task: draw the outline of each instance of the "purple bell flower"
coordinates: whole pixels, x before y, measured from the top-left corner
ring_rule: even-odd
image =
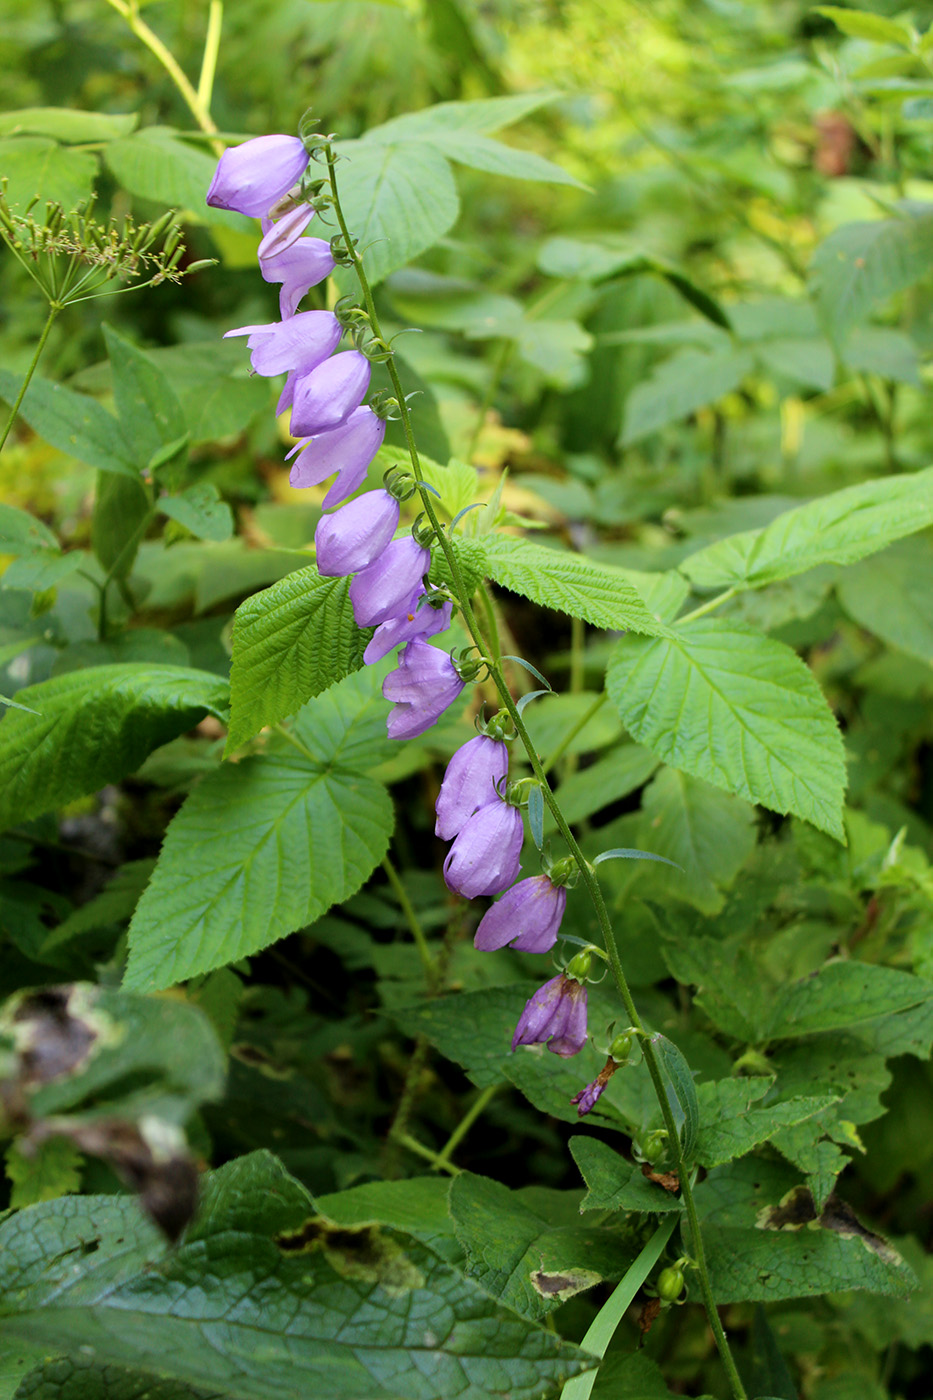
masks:
[[[329,243],[321,239],[308,237],[299,239],[287,249],[269,257],[260,257],[259,262],[261,274],[267,282],[283,284],[280,291],[280,314],[283,320],[291,318],[307,291],[330,275],[336,265],[330,250]]]
[[[330,312],[313,310],[299,313],[284,321],[242,327],[226,331],[224,338],[247,335],[253,371],[263,376],[273,376],[283,372],[297,371],[305,374],[314,369],[332,354],[341,337],[342,329],[336,317]]]
[[[513,1052],[519,1045],[546,1043],[550,1051],[563,1057],[573,1056],[582,1049],[587,1037],[587,990],[585,984],[561,973],[536,991],[526,1004],[517,1024],[512,1043]]]
[[[381,659],[397,646],[410,641],[417,637],[426,638],[446,630],[450,625],[452,613],[452,602],[448,600],[438,609],[423,600],[426,590],[420,584],[403,612],[398,616],[379,625],[365,650],[363,659],[366,664],[372,664]]]
[[[384,697],[395,704],[387,723],[388,736],[393,739],[409,739],[424,733],[459,696],[464,684],[448,653],[432,646],[419,638],[414,638],[400,653],[398,666],[385,677],[382,689]]]
[[[595,1080],[591,1082],[570,1099],[571,1104],[577,1106],[578,1116],[583,1116],[590,1112],[600,1098],[612,1076],[619,1067],[619,1063],[610,1055],[607,1059],[605,1066],[599,1073]]]
[[[398,501],[386,490],[366,493],[345,505],[333,515],[321,517],[315,535],[316,561],[319,574],[323,576],[344,577],[365,569],[379,557],[389,544],[398,526],[400,510]]]
[[[566,887],[553,885],[547,874],[520,881],[505,893],[484,915],[475,934],[474,947],[484,951],[492,951],[510,944],[515,950],[532,953],[546,953],[554,946],[565,910],[567,897]]]
[[[517,877],[520,867],[519,861],[524,835],[522,818],[519,810],[497,796],[467,819],[451,846],[444,864],[444,877],[449,889],[469,899],[481,895],[494,895],[508,887]]]
[[[436,802],[435,835],[444,840],[453,840],[460,832],[468,819],[480,808],[499,800],[499,785],[506,777],[508,770],[508,750],[505,742],[483,735],[478,735],[461,747],[450,759]]]
[[[359,627],[377,626],[402,612],[417,585],[430,568],[430,552],[408,535],[389,543],[375,562],[357,574],[350,585],[349,594],[356,622]]]
[[[387,423],[368,407],[359,407],[339,427],[298,443],[287,456],[299,455],[291,467],[290,484],[295,487],[304,488],[318,485],[335,472],[339,475],[324,498],[324,507],[337,505],[355,492],[363,482],[368,468],[383,442]]]
[[[309,373],[301,375],[294,387],[291,424],[292,436],[308,437],[332,430],[341,425],[360,404],[369,384],[371,369],[369,360],[357,350],[336,355],[320,364]]]
[[[309,158],[303,143],[296,137],[275,134],[254,138],[224,152],[219,161],[206,197],[207,204],[216,208],[233,210],[252,217],[262,217],[299,180],[307,167]]]

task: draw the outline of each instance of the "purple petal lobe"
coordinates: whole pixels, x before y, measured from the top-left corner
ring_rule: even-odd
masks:
[[[484,915],[476,932],[473,945],[479,950],[492,951],[509,944],[517,950],[534,953],[545,953],[554,946],[566,905],[566,888],[554,886],[545,874],[521,881],[506,892]]]
[[[265,233],[259,245],[258,256],[260,260],[273,257],[286,251],[295,243],[314,216],[314,210],[310,205],[303,203],[297,205],[273,223]]]
[[[311,436],[337,428],[359,405],[368,388],[371,370],[370,363],[365,356],[356,351],[350,351],[334,356],[320,364],[309,373],[301,376],[295,387],[290,431],[297,437]]]
[[[342,334],[340,324],[332,313],[324,311],[301,312],[287,320],[259,326],[250,326],[233,329],[225,333],[224,338],[246,334],[251,355],[251,366],[257,374],[268,376],[295,371],[305,373],[317,367],[333,352]]]
[[[337,429],[312,437],[307,443],[299,444],[297,457],[291,468],[290,485],[301,488],[319,484],[337,471],[338,476],[324,500],[325,507],[337,505],[355,492],[365,479],[367,469],[381,446],[386,430],[386,423],[367,407],[359,407]]]
[[[474,813],[465,823],[453,843],[444,864],[444,877],[449,889],[468,898],[499,893],[514,881],[520,868],[519,861],[524,835],[521,815],[518,809],[498,798]]]
[[[298,305],[308,290],[326,278],[334,270],[335,264],[329,245],[325,240],[308,237],[299,239],[283,252],[259,260],[260,271],[267,282],[281,283],[280,300],[280,314],[284,321],[295,314]]]
[[[461,693],[464,683],[456,671],[449,654],[416,637],[400,653],[398,665],[384,680],[382,690],[384,697],[395,704],[389,716],[387,727],[389,738],[404,739],[415,737],[425,732]]]
[[[443,840],[452,840],[460,831],[467,820],[479,808],[499,799],[498,785],[505,777],[508,770],[508,752],[506,744],[479,734],[460,748],[450,760],[437,798],[435,834]]]
[[[403,612],[397,617],[379,625],[364,652],[364,663],[371,664],[381,659],[397,646],[408,642],[415,638],[432,636],[446,630],[450,625],[452,613],[452,603],[448,600],[438,609],[422,600],[425,593],[423,585],[419,585]]]
[[[322,517],[317,527],[315,538],[317,568],[320,575],[342,577],[366,568],[386,549],[398,525],[400,504],[385,490],[366,493],[345,505],[333,515]]]
[[[375,562],[355,576],[349,591],[355,619],[359,627],[375,626],[397,616],[402,612],[416,587],[430,567],[430,553],[409,535],[390,543]]]
[[[587,1032],[587,991],[585,985],[560,973],[536,991],[526,1004],[517,1024],[512,1043],[513,1052],[519,1045],[545,1043],[550,1051],[565,1058],[578,1053],[585,1043]]]

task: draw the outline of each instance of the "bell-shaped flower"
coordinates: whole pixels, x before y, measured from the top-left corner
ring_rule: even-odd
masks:
[[[435,804],[436,814],[435,834],[443,840],[453,840],[459,833],[468,819],[481,807],[500,800],[499,787],[508,773],[508,749],[504,742],[480,734],[457,750],[450,760]]]
[[[398,526],[400,510],[398,501],[386,490],[368,492],[343,506],[334,514],[322,517],[318,524],[315,535],[317,571],[323,576],[344,577],[365,569],[379,557],[389,544]]]
[[[232,329],[225,333],[224,338],[246,335],[253,370],[263,376],[273,376],[280,373],[294,371],[306,373],[314,369],[331,355],[340,340],[342,329],[336,317],[330,312],[313,310],[299,313],[284,321]]]
[[[308,237],[299,239],[283,252],[259,259],[260,271],[265,281],[272,283],[281,283],[280,298],[280,315],[284,321],[294,315],[298,305],[309,289],[328,277],[336,267],[329,243],[322,239]]]
[[[252,217],[262,217],[299,180],[308,165],[309,157],[301,140],[287,135],[274,134],[254,138],[224,152],[219,161],[206,197],[207,204],[216,208],[233,210]]]
[[[582,1049],[587,1037],[587,986],[562,972],[536,991],[526,1004],[517,1024],[512,1043],[513,1052],[520,1045],[547,1043],[547,1049],[563,1057],[573,1056]]]
[[[393,739],[409,739],[424,733],[459,696],[465,685],[449,654],[416,637],[400,653],[398,665],[383,681],[382,693],[394,706],[387,723],[388,736]]]
[[[510,944],[515,950],[532,953],[546,953],[554,946],[565,910],[567,897],[566,888],[553,884],[546,874],[523,880],[513,886],[484,914],[474,937],[475,948],[485,951],[492,951]]]
[[[383,443],[387,423],[367,406],[356,409],[339,427],[296,444],[288,456],[298,455],[291,468],[290,483],[293,487],[302,488],[318,485],[337,471],[338,476],[325,497],[324,507],[334,506],[345,500],[359,488],[366,476],[367,469]]]
[[[590,1112],[600,1098],[612,1076],[620,1066],[618,1062],[610,1055],[597,1077],[570,1099],[570,1104],[577,1106],[578,1116],[583,1116]]]
[[[349,594],[356,622],[359,627],[375,626],[399,615],[404,610],[416,587],[430,567],[430,552],[409,535],[390,542],[375,562],[357,574],[350,585]]]
[[[279,255],[288,250],[297,240],[314,217],[315,211],[311,205],[305,202],[301,202],[288,209],[277,219],[268,218],[263,220],[263,235],[257,253],[260,261]]]
[[[369,384],[371,369],[369,360],[357,350],[336,355],[320,364],[309,373],[301,375],[294,387],[290,432],[297,437],[307,437],[330,431],[341,425],[360,404]]]
[[[494,801],[480,808],[466,820],[448,852],[443,871],[448,888],[468,898],[499,893],[513,883],[520,869],[519,861],[524,835],[522,818],[519,810],[497,795]]]
[[[446,630],[450,625],[452,613],[452,603],[449,599],[437,608],[425,600],[426,591],[420,583],[404,609],[398,616],[379,625],[364,652],[363,659],[366,664],[372,664],[381,659],[397,646],[407,643],[417,637],[426,638]]]

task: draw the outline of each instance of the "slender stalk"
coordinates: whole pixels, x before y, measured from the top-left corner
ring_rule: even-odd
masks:
[[[565,734],[545,760],[541,760],[544,771],[550,771],[564,754],[577,735],[581,732],[608,699],[607,693],[602,691],[579,719]]]
[[[677,620],[681,624],[693,621],[711,612],[735,596],[740,590],[736,587],[730,587]]]
[[[441,1159],[438,1154],[422,1144],[408,1133],[393,1130],[391,1134],[393,1140],[405,1147],[411,1152],[432,1164],[436,1169],[444,1171],[453,1176],[459,1175],[461,1169],[449,1162]]]
[[[476,449],[488,413],[491,407],[505,371],[514,350],[514,341],[503,339],[500,349],[493,366],[482,400],[477,409],[477,415],[471,435],[464,451],[464,459],[470,462]]]
[[[441,1168],[449,1161],[457,1147],[497,1093],[499,1089],[499,1084],[493,1084],[485,1088],[476,1098],[437,1156],[436,1167]]]
[[[433,995],[437,991],[438,969],[419,919],[400,877],[390,859],[386,855],[382,864],[398,901],[416,946],[423,968],[429,994]]]
[[[218,129],[209,112],[172,53],[161,40],[139,15],[135,0],[108,0],[109,4],[122,16],[132,31],[150,51],[170,76],[201,130],[210,135],[216,135]],[[211,145],[216,155],[220,156],[224,149],[223,142],[212,140]]]
[[[62,308],[58,302],[49,302],[49,313],[21,387],[12,408],[0,438],[0,450],[2,450],[15,422],[19,410],[40,358],[57,315]]]
[[[595,908],[612,975],[632,1026],[640,1033],[643,1055],[661,1110],[680,1179],[683,1198],[691,1232],[694,1258],[708,1318],[735,1400],[748,1400],[715,1305],[692,1189],[678,1129],[658,1059],[637,1010],[622,965],[615,936],[595,869],[586,859],[555,798],[534,745],[509,690],[498,662],[487,660],[488,671],[525,751],[546,803],[575,862]],[[484,655],[484,641],[451,539],[440,524],[430,492],[423,489],[424,480],[410,415],[396,367],[390,357],[386,367],[393,386],[415,480],[419,486],[423,508],[433,528],[451,576],[464,623],[479,652]],[[372,293],[361,259],[353,243],[338,196],[333,150],[328,149],[327,160],[335,213],[360,284],[363,299],[375,336],[382,338]],[[726,600],[722,594],[716,603]]]
[[[317,763],[318,761],[313,753],[284,725],[280,723],[276,723],[272,727],[277,734],[286,741],[304,757],[312,762]]]
[[[197,98],[205,112],[209,112],[211,103],[219,49],[223,17],[223,0],[210,0],[209,15],[197,92]]]

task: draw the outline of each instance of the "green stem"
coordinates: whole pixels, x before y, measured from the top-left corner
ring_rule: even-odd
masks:
[[[438,1155],[436,1165],[441,1167],[450,1160],[454,1152],[475,1122],[479,1118],[498,1091],[500,1086],[493,1084],[485,1088],[476,1098],[459,1123]]]
[[[56,302],[49,302],[49,313],[21,387],[5,425],[0,441],[0,451],[3,447],[16,420],[18,412],[34,373],[46,343],[54,322],[61,308],[60,304]]]
[[[313,763],[318,764],[318,760],[315,756],[287,727],[280,723],[276,723],[272,727],[277,734],[287,742],[307,759]]]
[[[209,113],[211,102],[219,49],[223,16],[223,0],[210,0],[209,14],[200,74],[196,96],[203,110]]]
[[[564,754],[577,735],[581,732],[608,699],[607,693],[603,691],[596,698],[579,719],[565,734],[548,757],[541,762],[545,771],[550,771]]]
[[[422,1144],[416,1139],[406,1132],[393,1130],[391,1134],[393,1140],[405,1147],[411,1152],[432,1164],[436,1169],[444,1171],[453,1176],[460,1175],[460,1169],[449,1162],[441,1159],[439,1155]]]
[[[438,969],[419,919],[400,877],[390,859],[386,855],[382,864],[398,901],[416,946],[423,968],[429,994],[433,995],[437,991]]]
[[[131,30],[150,51],[170,76],[201,130],[212,136],[217,134],[218,129],[209,112],[172,53],[139,15],[136,0],[107,0],[124,19]],[[223,152],[224,147],[221,141],[212,141],[211,146],[218,158]]]
[[[476,419],[470,438],[464,451],[465,460],[469,463],[474,453],[486,419],[514,349],[514,342],[506,339],[502,341],[499,353],[494,363],[482,400],[478,406]]]
[[[692,1236],[694,1256],[708,1318],[735,1400],[748,1400],[715,1306],[692,1189],[679,1133],[658,1059],[640,1018],[626,978],[605,901],[595,871],[585,857],[556,800],[530,736],[508,688],[499,663],[491,659],[486,661],[489,673],[515,729],[559,831],[578,868],[595,909],[613,977],[631,1025],[641,1033],[643,1056],[657,1097],[674,1155]],[[391,357],[385,364],[393,386],[415,480],[419,486],[423,509],[433,528],[448,567],[464,623],[481,656],[484,652],[484,641],[449,533],[443,530],[437,515],[431,493],[423,489],[424,481],[410,415],[396,367]],[[338,197],[334,154],[329,148],[327,158],[334,208],[348,254],[354,266],[374,334],[381,339],[381,331],[369,282],[348,228]]]
[[[711,612],[735,596],[740,590],[736,587],[730,587],[684,616],[677,619],[678,625],[693,621]]]

